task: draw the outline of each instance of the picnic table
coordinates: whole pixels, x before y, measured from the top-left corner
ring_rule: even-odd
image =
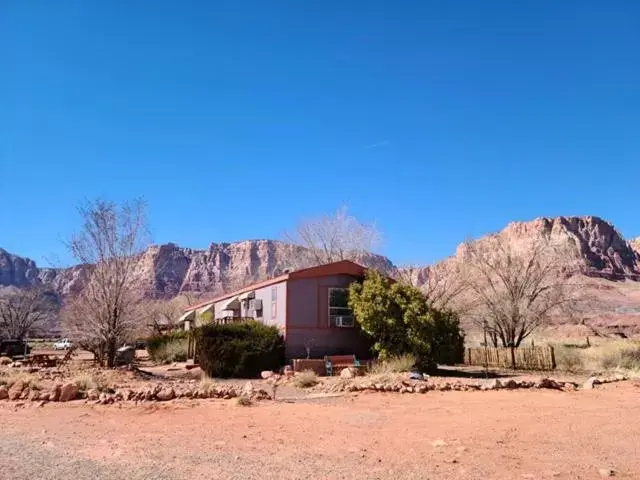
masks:
[[[56,367],[58,359],[55,356],[53,357],[48,354],[41,354],[35,353],[37,354],[31,354],[26,357],[23,363],[41,367]]]
[[[26,356],[22,362],[26,365],[29,365],[47,368],[50,367],[60,367],[66,364],[71,358],[74,354],[74,349],[72,348],[65,353],[64,357],[60,358],[60,356],[43,353],[33,353]]]

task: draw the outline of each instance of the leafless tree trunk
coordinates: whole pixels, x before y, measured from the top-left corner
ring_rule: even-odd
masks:
[[[355,258],[362,253],[370,252],[380,243],[381,237],[380,233],[374,224],[363,224],[354,217],[349,215],[346,207],[341,207],[334,215],[324,215],[317,218],[306,220],[299,223],[294,232],[285,234],[286,240],[306,248],[306,252],[296,260],[294,268],[302,268],[310,266],[319,265]]]
[[[32,333],[55,315],[57,310],[56,302],[53,297],[48,295],[41,289],[37,287],[21,290],[14,288],[6,289],[0,293],[0,338],[23,339],[28,333]]]
[[[495,346],[499,341],[504,347],[518,347],[536,328],[547,323],[553,314],[573,310],[583,300],[580,293],[580,287],[572,276],[575,271],[574,255],[561,245],[553,243],[546,237],[516,241],[511,241],[498,234],[475,242],[466,242],[464,246],[464,274],[473,302],[473,307],[470,312],[478,325],[486,325],[487,333]]]
[[[83,204],[78,210],[83,222],[82,230],[68,242],[69,251],[79,263],[90,266],[89,280],[80,293],[69,301],[63,316],[63,330],[81,346],[93,352],[100,363],[113,367],[117,348],[130,338],[139,326],[139,303],[142,295],[136,287],[133,273],[139,256],[147,245],[145,204],[139,200],[118,205],[101,200]]]

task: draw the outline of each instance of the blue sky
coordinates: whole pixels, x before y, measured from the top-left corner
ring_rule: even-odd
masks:
[[[252,238],[279,238],[301,218],[329,212],[346,203],[358,219],[376,222],[385,236],[380,251],[397,263],[430,262],[453,253],[463,239],[500,229],[510,221],[557,215],[599,215],[613,222],[627,238],[640,235],[640,3],[629,1],[455,1],[345,1],[113,2],[9,0],[0,5],[0,247],[46,264],[47,257],[69,262],[62,241],[80,225],[74,208],[81,200],[100,196],[115,200],[143,196],[148,201],[153,240],[204,249],[209,243]]]

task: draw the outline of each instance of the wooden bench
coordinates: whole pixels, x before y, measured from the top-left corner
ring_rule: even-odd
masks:
[[[326,371],[328,376],[332,376],[334,372],[338,372],[345,368],[352,367],[359,368],[361,363],[357,360],[355,355],[332,355],[324,357]]]

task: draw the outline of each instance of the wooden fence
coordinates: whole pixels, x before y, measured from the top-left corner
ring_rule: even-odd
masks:
[[[504,368],[539,370],[551,370],[556,368],[555,356],[553,347],[549,346],[543,347],[498,348],[481,347],[477,348],[467,348],[465,354],[464,363],[468,365]]]

